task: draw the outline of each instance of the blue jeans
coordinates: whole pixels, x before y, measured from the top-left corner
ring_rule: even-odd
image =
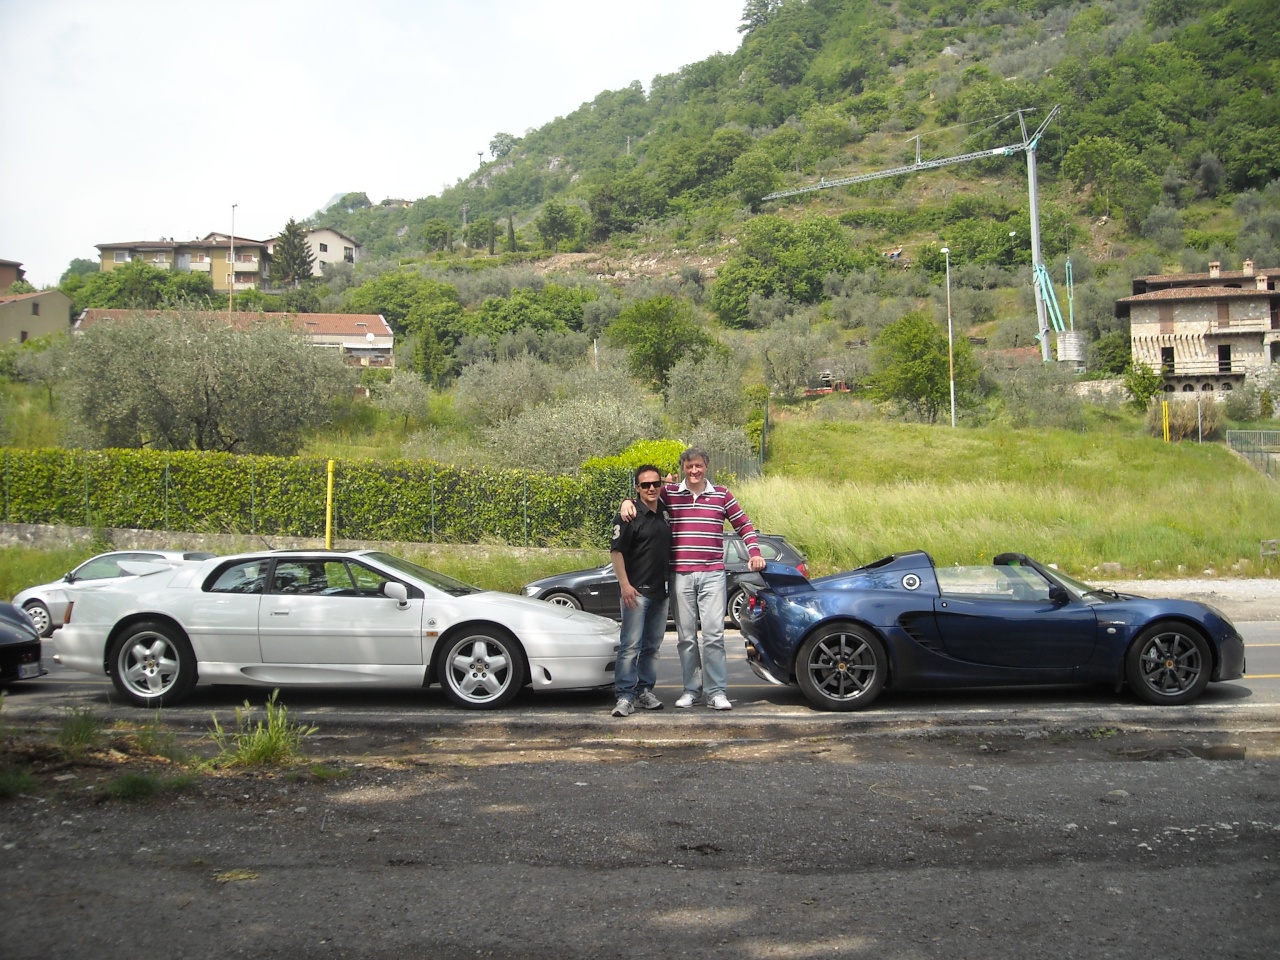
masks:
[[[615,666],[615,694],[618,699],[634,700],[641,693],[652,690],[656,682],[656,665],[658,653],[665,634],[669,598],[654,599],[638,594],[636,607],[627,607],[624,602],[621,607],[620,647]]]
[[[726,575],[723,570],[673,574],[672,586],[678,642],[677,647],[682,667],[684,692],[699,696],[705,691],[707,700],[719,693],[727,694],[728,669],[724,643],[724,623],[726,611]],[[701,626],[701,644],[698,635],[699,622]]]

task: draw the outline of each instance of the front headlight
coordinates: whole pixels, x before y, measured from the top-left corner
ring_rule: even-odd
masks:
[[[535,596],[539,591],[538,587],[530,585],[526,585],[522,590],[523,595],[531,597]]]

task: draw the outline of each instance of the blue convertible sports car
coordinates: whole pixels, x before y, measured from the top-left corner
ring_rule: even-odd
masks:
[[[1141,699],[1154,704],[1183,705],[1199,696],[1210,681],[1238,680],[1245,671],[1244,641],[1226,616],[1211,606],[1192,601],[1148,599],[1091,588],[1018,553],[1002,553],[988,566],[936,567],[928,553],[917,551],[892,555],[855,570],[810,581],[793,568],[770,562],[751,592],[742,626],[750,666],[766,681],[797,684],[818,709],[845,711],[867,708],[883,690],[1012,685],[1105,684],[1119,688],[1125,684]]]

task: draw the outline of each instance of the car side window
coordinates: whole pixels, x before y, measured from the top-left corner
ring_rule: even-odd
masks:
[[[355,588],[359,596],[382,596],[382,586],[392,579],[370,568],[351,560],[348,565],[355,584]]]
[[[758,543],[758,548],[762,556],[766,560],[775,560],[780,556],[780,552],[776,546],[769,542],[761,539]]]
[[[1032,569],[1018,566],[966,566],[940,567],[935,570],[941,595],[979,599],[1030,602],[1047,601],[1049,594],[1049,584],[1039,573]]]
[[[358,596],[358,589],[345,562],[335,560],[324,563],[324,574],[327,585],[323,593],[327,596]]]
[[[254,560],[235,564],[223,570],[208,588],[208,592],[236,594],[263,594],[266,560]]]
[[[726,564],[744,562],[747,558],[747,554],[741,541],[734,539],[726,538],[724,541],[724,561]]]
[[[328,562],[321,560],[278,560],[272,573],[270,592],[280,594],[322,595],[328,591],[329,585],[326,568]]]

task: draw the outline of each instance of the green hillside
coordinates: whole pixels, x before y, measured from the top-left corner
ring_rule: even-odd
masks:
[[[1061,221],[1045,246],[1048,258],[1123,240],[1157,239],[1176,254],[1171,231],[1202,254],[1214,247],[1262,261],[1261,249],[1236,250],[1235,219],[1220,217],[1217,203],[1280,178],[1280,110],[1274,97],[1280,49],[1266,0],[1161,0],[1086,4],[1040,0],[989,0],[983,4],[864,0],[769,0],[746,4],[742,46],[641,85],[601,93],[577,110],[519,137],[495,134],[491,158],[456,186],[407,208],[374,206],[355,193],[318,217],[359,238],[374,257],[411,256],[442,246],[442,230],[486,248],[490,219],[499,222],[499,247],[512,216],[529,242],[541,245],[535,219],[552,199],[570,207],[561,247],[611,245],[620,251],[658,237],[689,244],[712,243],[738,231],[744,212],[762,193],[913,162],[918,147],[925,160],[1021,141],[1013,111],[1030,108],[1033,127],[1055,103],[1063,107],[1039,148],[1048,219]],[[809,202],[853,229],[852,241],[878,254],[881,244],[947,233],[951,247],[969,247],[960,263],[1027,263],[1025,164],[1016,159],[985,160],[870,188],[827,192]],[[1095,236],[1087,218],[1121,219],[1120,229]],[[1018,226],[1022,239],[1011,246],[997,227]],[[471,236],[463,235],[464,204]]]

